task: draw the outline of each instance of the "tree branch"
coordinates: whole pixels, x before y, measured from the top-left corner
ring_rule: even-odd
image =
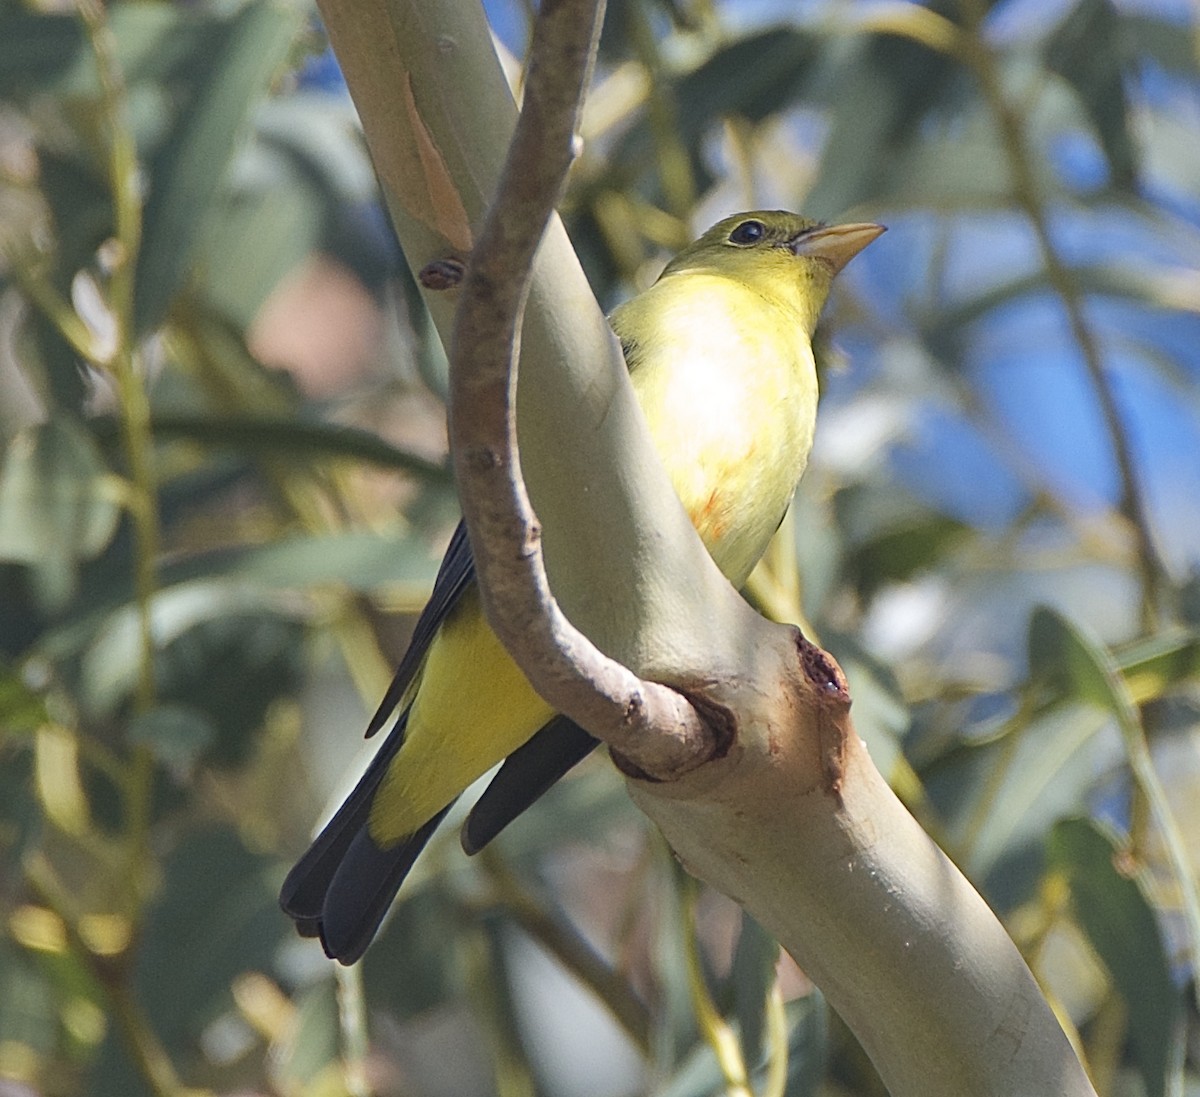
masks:
[[[680,693],[640,679],[621,664],[605,656],[565,618],[550,590],[541,549],[541,529],[526,494],[517,445],[515,406],[520,319],[524,311],[536,251],[576,153],[576,128],[602,19],[603,0],[544,0],[535,25],[522,110],[500,185],[471,258],[461,295],[450,356],[450,434],[460,492],[488,622],[547,702],[602,738],[645,774],[667,780],[705,761],[718,747],[717,737]]]

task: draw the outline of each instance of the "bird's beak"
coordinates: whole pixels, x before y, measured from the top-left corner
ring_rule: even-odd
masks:
[[[874,223],[851,223],[839,225],[815,227],[802,233],[789,242],[789,246],[795,255],[823,259],[830,265],[835,275],[843,269],[849,261],[885,231],[885,227]]]

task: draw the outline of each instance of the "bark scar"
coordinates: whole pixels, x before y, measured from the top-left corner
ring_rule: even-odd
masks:
[[[465,278],[466,264],[456,257],[445,257],[434,260],[422,267],[417,276],[418,282],[423,288],[433,291],[443,291],[457,288]]]
[[[832,656],[809,641],[797,629],[796,641],[801,667],[806,679],[813,688],[813,699],[817,721],[824,791],[840,802],[845,773],[845,758],[847,737],[850,733],[848,721],[851,699],[844,673]]]

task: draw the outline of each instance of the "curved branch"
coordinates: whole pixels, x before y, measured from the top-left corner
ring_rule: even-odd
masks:
[[[662,780],[690,770],[713,755],[717,737],[688,701],[664,686],[642,681],[622,664],[604,655],[567,620],[551,593],[541,547],[541,530],[525,489],[517,445],[515,405],[519,325],[528,294],[535,255],[577,149],[576,125],[590,73],[604,5],[602,0],[544,0],[535,25],[522,111],[497,193],[471,257],[458,308],[450,357],[450,434],[463,510],[471,538],[487,620],[541,695],[556,708],[610,744],[642,772]]]

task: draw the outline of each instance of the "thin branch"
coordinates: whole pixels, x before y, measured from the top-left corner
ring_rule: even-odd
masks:
[[[495,890],[494,898],[504,912],[527,934],[552,955],[602,1002],[645,1056],[650,1057],[653,1049],[653,1026],[649,1010],[634,992],[629,982],[584,939],[570,922],[552,912],[522,885],[490,846],[480,853],[479,858]]]
[[[1130,444],[1110,380],[1106,377],[1099,341],[1085,314],[1084,295],[1053,240],[1033,166],[1033,159],[1023,121],[1004,93],[995,56],[983,40],[982,25],[986,10],[975,0],[963,5],[974,46],[967,55],[1003,138],[1012,175],[1013,196],[1033,227],[1048,281],[1062,303],[1102,413],[1118,471],[1121,492],[1118,509],[1134,531],[1137,564],[1141,585],[1142,628],[1149,633],[1158,625],[1162,594],[1166,573],[1155,542],[1147,501],[1135,467]]]
[[[907,38],[958,60],[976,75],[1005,145],[1012,175],[1013,198],[1033,227],[1048,282],[1063,304],[1074,341],[1079,348],[1100,408],[1117,466],[1121,492],[1117,510],[1134,531],[1137,567],[1140,579],[1142,628],[1150,633],[1160,621],[1162,592],[1168,576],[1155,542],[1150,515],[1113,389],[1105,374],[1099,342],[1085,315],[1084,294],[1054,243],[1033,166],[1034,160],[1021,116],[1005,95],[995,58],[981,31],[987,8],[978,0],[964,0],[965,29],[937,13],[910,3],[880,5],[833,26],[857,33],[870,32]]]
[[[116,252],[108,285],[107,305],[116,324],[117,344],[109,361],[92,363],[109,369],[116,383],[121,414],[122,435],[131,487],[128,504],[135,534],[135,584],[141,644],[138,684],[134,700],[137,711],[144,712],[154,705],[155,693],[151,605],[157,585],[157,565],[160,541],[149,401],[137,369],[136,335],[133,329],[133,282],[141,241],[141,208],[136,150],[129,121],[125,82],[104,7],[95,0],[78,0],[77,10],[86,30],[99,74],[101,93],[100,102],[108,144],[108,167],[115,231]],[[148,785],[150,760],[148,750],[139,750],[137,764]]]
[[[462,503],[472,542],[489,623],[545,699],[610,744],[645,773],[661,779],[685,772],[712,756],[716,734],[681,695],[661,686],[647,683],[599,651],[567,621],[550,592],[541,549],[541,531],[525,490],[516,443],[515,402],[519,325],[528,291],[535,254],[577,151],[576,126],[590,72],[604,4],[595,0],[546,0],[535,25],[523,107],[497,193],[472,256],[459,305],[451,353],[451,436]]]

